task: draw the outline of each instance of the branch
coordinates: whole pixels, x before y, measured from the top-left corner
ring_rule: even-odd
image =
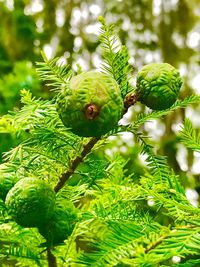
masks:
[[[100,138],[98,138],[92,137],[89,142],[84,146],[83,150],[80,155],[81,156],[78,156],[72,161],[70,165],[71,165],[69,169],[64,173],[61,176],[54,188],[54,190],[56,193],[64,186],[66,182],[70,177],[70,176],[74,174],[75,171],[78,166],[83,160],[86,156],[88,154],[89,154],[94,146]]]
[[[57,267],[57,265],[56,258],[51,251],[51,248],[48,248],[47,251],[48,265],[50,267]]]

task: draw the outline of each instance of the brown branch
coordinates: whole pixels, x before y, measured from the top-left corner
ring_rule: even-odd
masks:
[[[74,160],[72,160],[69,168],[66,172],[62,174],[54,188],[54,190],[56,193],[64,186],[66,182],[70,177],[70,176],[74,174],[75,171],[78,166],[83,160],[88,153],[89,153],[100,138],[93,137],[84,147],[82,153],[81,151],[81,155],[76,157]],[[124,113],[126,113],[129,107],[133,105],[137,102],[138,98],[138,95],[135,93],[130,93],[125,97],[124,102],[124,106],[125,108]]]
[[[89,154],[92,149],[97,142],[100,138],[98,138],[92,137],[89,142],[85,145],[79,157],[78,155],[74,160],[73,159],[68,170],[64,173],[61,176],[54,188],[54,190],[56,193],[63,187],[66,182],[75,171],[78,166],[83,160],[87,154]]]
[[[51,248],[49,248],[48,247],[47,252],[48,266],[51,267],[57,267],[56,257],[55,257],[51,251]]]

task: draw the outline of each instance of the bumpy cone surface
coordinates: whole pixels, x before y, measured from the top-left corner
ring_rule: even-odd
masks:
[[[40,227],[39,226],[39,230],[40,234],[44,236],[47,241],[47,244],[51,245],[60,243],[62,242],[70,236],[77,220],[77,212],[72,202],[66,200],[61,202],[57,203],[54,213],[50,221]]]
[[[101,73],[92,71],[83,73],[72,78],[68,88],[65,88],[58,98],[57,109],[61,119],[66,127],[71,128],[72,132],[80,136],[89,137],[99,137],[114,128],[121,117],[123,105],[120,89],[116,81],[108,75]]]
[[[16,222],[20,225],[26,227],[36,227],[41,224],[49,220],[52,215],[54,209],[56,196],[52,188],[44,181],[33,178],[24,178],[17,182],[13,188],[7,194],[5,203],[6,203],[9,213]]]
[[[17,181],[15,178],[11,177],[7,177],[1,176],[0,179],[0,199],[4,200],[3,201],[5,200],[6,196],[10,189],[14,186]]]
[[[161,110],[169,108],[176,100],[178,96],[182,83],[182,81],[178,71],[174,67],[167,63],[150,63],[152,64],[145,65],[139,72],[137,76],[137,88],[138,100],[142,103],[154,110]]]

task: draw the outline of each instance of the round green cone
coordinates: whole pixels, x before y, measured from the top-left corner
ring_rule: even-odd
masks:
[[[74,228],[75,224],[77,220],[77,212],[72,202],[66,200],[64,201],[59,201],[56,205],[54,213],[50,221],[45,224],[39,227],[38,231],[39,230],[40,234],[44,236],[47,241],[47,244],[52,245],[58,244],[61,243],[70,236]]]
[[[45,182],[41,180],[33,178],[24,178],[17,182],[13,188],[7,194],[5,202],[8,209],[8,213],[10,214],[14,221],[15,221],[20,225],[26,227],[36,227],[39,225],[44,223],[50,219],[52,215],[54,208],[55,203],[56,195],[52,188]]]
[[[179,92],[182,85],[182,80],[178,71],[174,67],[167,63],[153,63],[146,65],[138,72],[137,79],[137,85],[136,92],[138,96],[138,100],[150,108],[154,110],[163,110],[168,108],[174,104],[178,97]]]
[[[60,117],[63,123],[66,127],[70,128],[72,132],[80,136],[87,137],[99,137],[113,129],[117,124],[122,115],[123,103],[119,86],[113,78],[106,74],[90,71],[73,77],[70,82],[68,87],[63,89],[58,98],[57,103],[57,109]]]

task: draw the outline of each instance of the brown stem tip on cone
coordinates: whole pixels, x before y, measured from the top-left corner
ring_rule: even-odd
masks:
[[[135,104],[138,100],[139,96],[137,93],[133,92],[131,93],[130,93],[125,97],[124,102],[124,106],[126,110],[131,106]]]
[[[86,119],[91,120],[93,120],[98,116],[99,112],[99,108],[94,104],[89,104],[85,107],[85,111],[84,109]]]

